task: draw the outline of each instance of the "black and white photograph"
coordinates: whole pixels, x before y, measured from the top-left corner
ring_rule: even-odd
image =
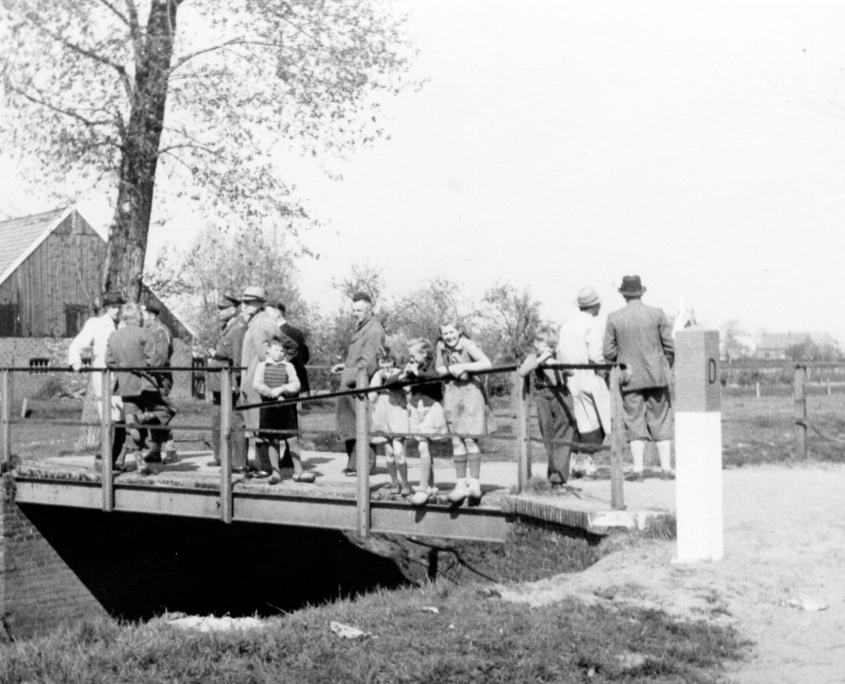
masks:
[[[845,318],[836,311],[845,236],[845,4],[834,2],[559,2],[539,0],[0,0],[0,682],[459,684],[576,683],[845,684],[845,508]]]

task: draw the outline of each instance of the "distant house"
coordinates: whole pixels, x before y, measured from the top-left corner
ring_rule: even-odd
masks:
[[[830,334],[823,332],[799,332],[797,333],[763,333],[752,358],[763,360],[787,360],[787,350],[792,347],[810,347],[814,346],[820,349],[825,349],[838,352],[838,343]]]
[[[68,345],[89,317],[95,315],[107,243],[73,207],[4,221],[0,221],[0,366],[66,366]],[[191,365],[193,332],[145,287],[142,291],[142,303],[157,302],[161,308],[160,317],[174,335],[174,365]],[[27,377],[18,373],[15,390],[34,394],[42,384],[44,376]],[[189,379],[183,380],[177,378],[177,384],[185,384]],[[63,376],[64,381],[73,385],[73,381]]]
[[[4,221],[0,221],[0,338],[72,338],[78,333],[87,318],[96,314],[96,304],[106,252],[106,242],[73,207]],[[189,328],[162,304],[154,294],[144,287],[142,297],[144,303],[157,302],[162,308],[161,318],[177,338],[190,339],[193,335]]]

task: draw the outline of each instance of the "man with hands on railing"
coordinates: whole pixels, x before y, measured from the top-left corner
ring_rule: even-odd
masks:
[[[377,351],[385,342],[385,331],[381,324],[372,314],[373,301],[369,294],[359,291],[352,296],[352,311],[356,321],[356,328],[352,336],[348,350],[346,362],[332,366],[331,373],[340,374],[341,389],[356,388],[359,367],[366,369],[368,383],[377,370]],[[355,477],[357,470],[354,454],[356,440],[356,425],[355,400],[351,396],[338,397],[336,408],[336,428],[344,443],[348,459],[344,474]],[[376,456],[374,444],[370,444],[369,466],[371,474],[375,468]]]
[[[528,355],[517,372],[522,378],[532,374],[532,392],[535,402],[539,427],[547,454],[548,463],[547,476],[553,487],[566,485],[569,476],[572,448],[570,444],[578,440],[578,432],[574,415],[573,397],[567,385],[567,376],[573,372],[546,366],[547,363],[553,363],[558,361],[556,349],[558,342],[558,333],[551,324],[546,323],[539,326],[535,334],[534,346],[535,352]]]

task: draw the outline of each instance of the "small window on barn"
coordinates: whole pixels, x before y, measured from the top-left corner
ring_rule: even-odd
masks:
[[[16,304],[9,303],[5,304],[0,304],[0,337],[16,337],[20,336],[20,323],[19,310]]]
[[[84,305],[65,305],[65,316],[66,322],[65,337],[74,337],[79,333],[88,317],[89,313],[88,307]]]

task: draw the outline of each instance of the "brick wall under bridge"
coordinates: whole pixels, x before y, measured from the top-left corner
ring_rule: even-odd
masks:
[[[5,630],[0,629],[0,638],[22,638],[51,628],[62,622],[106,615],[129,620],[146,619],[167,610],[194,614],[269,615],[380,587],[394,588],[408,582],[392,561],[354,546],[341,532],[248,523],[223,524],[219,521],[117,512],[113,513],[65,507],[15,504],[13,476],[9,473],[2,475],[2,507],[0,511],[0,612]]]

